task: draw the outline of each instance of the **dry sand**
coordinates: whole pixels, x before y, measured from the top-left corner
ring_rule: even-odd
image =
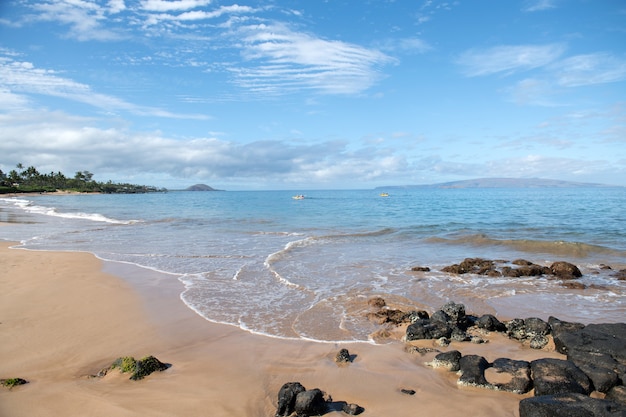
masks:
[[[456,386],[456,374],[424,366],[435,354],[419,355],[406,353],[404,343],[397,341],[384,345],[361,343],[342,345],[276,339],[247,333],[235,327],[208,322],[185,307],[178,296],[182,288],[176,280],[142,282],[138,268],[124,270],[123,279],[103,271],[103,263],[92,255],[83,253],[34,252],[9,248],[9,243],[0,241],[0,378],[22,377],[31,383],[8,390],[0,386],[0,417],[145,416],[229,416],[266,417],[275,415],[277,393],[284,382],[299,381],[307,388],[319,388],[331,395],[335,402],[357,403],[366,409],[362,416],[385,417],[444,415],[499,416],[518,416],[518,402],[526,396],[483,389]],[[553,352],[532,350],[494,334],[486,345],[452,344],[448,349],[460,349],[464,354],[477,353],[492,361],[499,357],[530,359],[560,356]],[[112,371],[103,378],[89,378],[121,356],[142,357],[152,355],[173,366],[139,381],[129,381],[128,376]],[[334,361],[335,354],[344,347],[357,357],[352,363],[339,367]],[[413,396],[400,393],[401,388],[416,390]],[[326,415],[346,415],[337,410]]]

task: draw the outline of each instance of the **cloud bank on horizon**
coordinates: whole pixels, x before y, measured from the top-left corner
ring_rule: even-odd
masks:
[[[444,182],[479,177],[543,178],[626,185],[626,5],[622,1],[554,0],[485,1],[382,1],[359,4],[337,0],[280,0],[227,2],[215,0],[9,0],[0,4],[0,169],[6,172],[19,163],[36,166],[41,172],[90,170],[99,181],[111,180],[177,188],[201,181],[221,189],[371,188],[377,186]]]

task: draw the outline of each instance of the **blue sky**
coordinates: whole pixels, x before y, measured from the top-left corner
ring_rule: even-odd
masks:
[[[626,3],[622,0],[395,0],[361,1],[317,0],[297,1],[139,0],[1,0],[0,5],[0,169],[8,173],[19,162],[46,172],[91,171],[95,179],[147,184],[175,189],[202,182],[223,190],[367,188],[389,185],[422,184],[486,177],[542,178],[626,185]]]

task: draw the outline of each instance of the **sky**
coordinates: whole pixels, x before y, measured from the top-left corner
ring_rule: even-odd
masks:
[[[37,168],[41,173],[89,171],[95,180],[133,183],[176,189],[200,183],[227,190],[365,189],[395,185],[426,184],[488,177],[543,178],[626,186],[626,3],[622,0],[305,0],[230,1],[208,0],[0,0],[0,169],[7,173],[19,163]]]

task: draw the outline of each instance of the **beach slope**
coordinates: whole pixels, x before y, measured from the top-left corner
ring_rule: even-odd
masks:
[[[433,357],[408,354],[400,341],[378,346],[365,343],[341,345],[277,339],[247,333],[235,327],[207,322],[184,306],[178,296],[182,288],[175,278],[166,282],[134,283],[132,277],[123,280],[103,271],[103,263],[88,253],[35,252],[10,248],[10,243],[2,242],[0,248],[0,378],[24,377],[30,383],[10,389],[0,387],[0,415],[4,417],[91,416],[230,416],[265,417],[275,415],[277,392],[284,382],[299,381],[307,388],[320,388],[333,397],[333,401],[360,404],[368,416],[452,415],[517,416],[520,395],[456,386],[456,374],[432,369],[423,364]],[[113,371],[101,378],[89,377],[122,356],[142,357],[152,355],[171,366],[140,381],[129,381],[128,375]],[[548,356],[549,352],[522,350],[515,342],[494,339],[488,346],[465,345],[464,353],[480,353],[490,361],[502,356],[531,359]],[[354,356],[354,362],[338,367],[333,358],[341,347],[347,347]],[[403,394],[401,388],[416,390],[415,396]],[[332,411],[327,415],[346,415],[339,411]]]

